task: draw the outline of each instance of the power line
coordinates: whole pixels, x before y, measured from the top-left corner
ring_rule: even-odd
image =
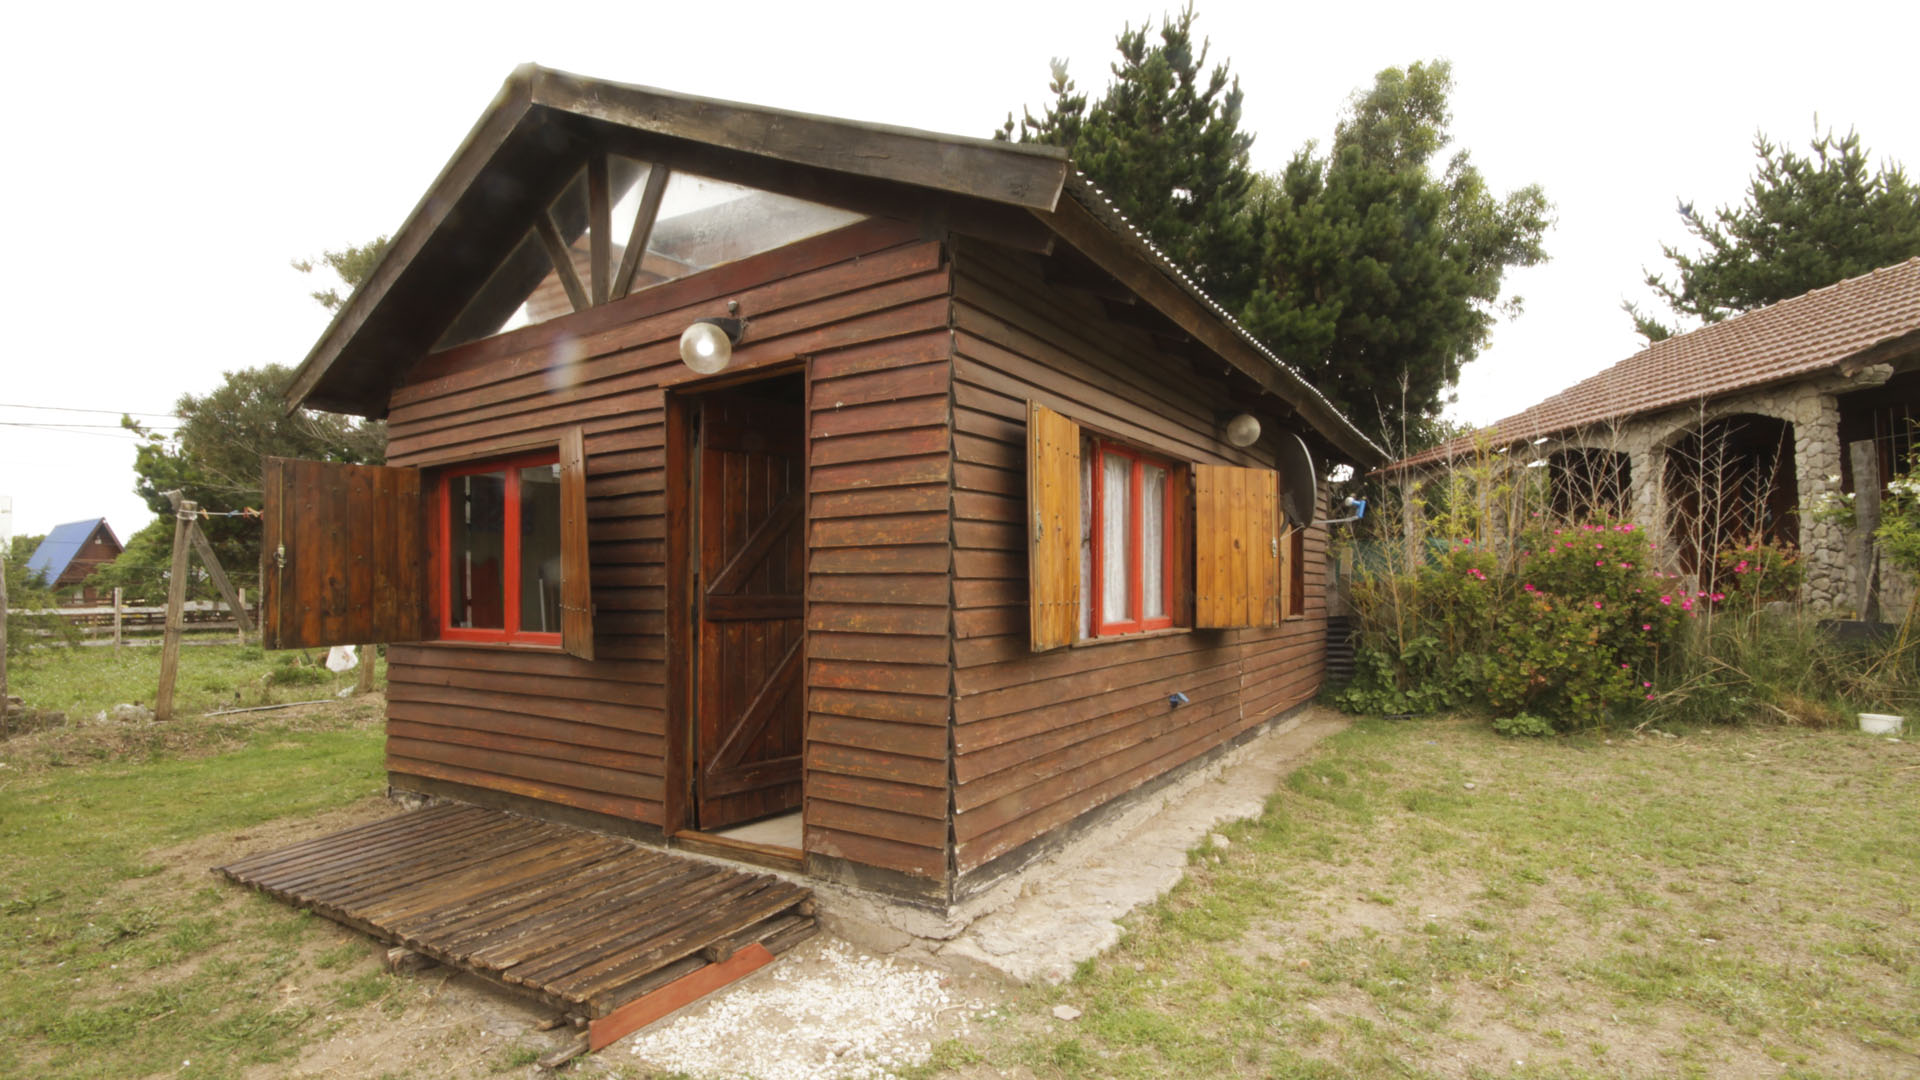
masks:
[[[58,427],[38,425],[20,425],[51,433],[65,434],[108,439],[123,442],[140,442],[140,440],[130,432],[122,432],[75,430]]]
[[[0,408],[15,408],[51,411],[94,413],[114,415],[146,416],[174,418],[174,413],[145,412],[132,410],[115,410],[92,408],[50,406],[12,403],[0,403]]]
[[[52,429],[92,428],[126,430],[122,425],[116,424],[69,423],[12,421],[0,420],[0,426],[22,427]],[[153,429],[176,428],[182,425],[152,425]]]

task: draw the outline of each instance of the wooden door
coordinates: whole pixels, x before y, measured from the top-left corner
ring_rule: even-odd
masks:
[[[805,661],[803,627],[805,467],[802,385],[797,375],[717,392],[703,397],[699,407],[695,616],[698,635],[693,800],[697,827],[710,830],[778,813],[800,806]]]

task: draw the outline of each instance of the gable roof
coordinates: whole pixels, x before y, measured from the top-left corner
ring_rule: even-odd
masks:
[[[105,527],[117,553],[123,548],[102,517],[58,525],[38,545],[26,564],[27,574],[44,574],[43,580],[50,586],[57,582],[97,529]]]
[[[1489,431],[1497,445],[1530,440],[1835,369],[1855,370],[1920,348],[1920,261],[1920,256],[1661,341],[1589,378],[1485,429],[1397,462],[1392,468],[1411,467],[1466,454]]]
[[[287,404],[371,416],[385,415],[389,386],[432,346],[590,153],[614,151],[850,209],[894,215],[1045,252],[1059,238],[1080,249],[1101,248],[1096,262],[1198,342],[1284,402],[1331,445],[1358,463],[1381,464],[1387,456],[1292,368],[1262,346],[1143,237],[1070,163],[1061,148],[966,137],[824,117],[592,79],[525,64],[517,69],[393,238],[386,253],[340,310],[293,376]]]

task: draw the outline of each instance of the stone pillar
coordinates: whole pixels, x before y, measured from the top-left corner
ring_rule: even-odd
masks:
[[[1793,404],[1797,504],[1799,508],[1799,545],[1805,576],[1801,599],[1818,613],[1848,608],[1849,581],[1845,531],[1837,524],[1817,522],[1810,510],[1825,492],[1839,493],[1842,449],[1839,440],[1839,408],[1836,396],[1807,389]]]

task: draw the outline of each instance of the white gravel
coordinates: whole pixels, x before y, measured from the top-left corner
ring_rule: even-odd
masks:
[[[950,975],[928,967],[869,956],[831,939],[785,955],[758,975],[693,1006],[630,1038],[631,1053],[651,1066],[713,1080],[887,1080],[898,1069],[925,1062],[935,1039],[965,1032],[968,1022],[988,1007],[982,1001],[955,1001],[949,993]]]

